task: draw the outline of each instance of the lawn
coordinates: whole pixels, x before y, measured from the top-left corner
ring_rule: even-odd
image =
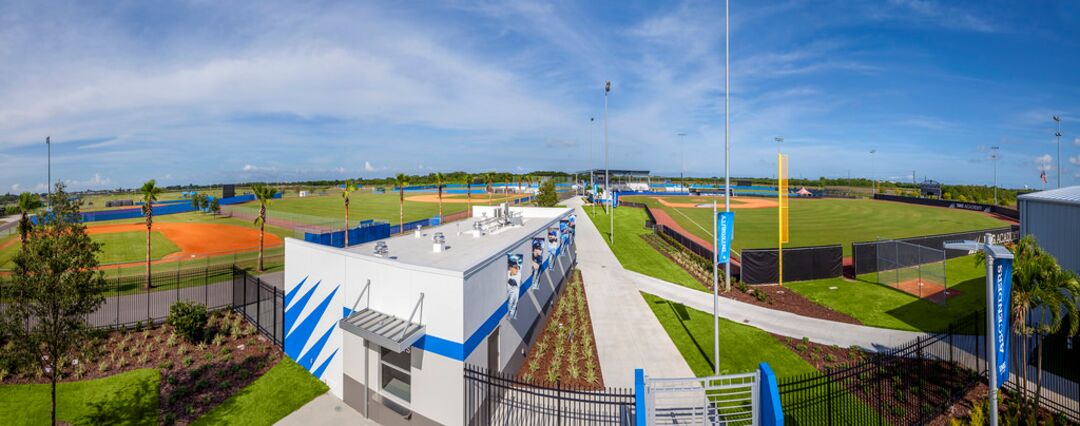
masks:
[[[221,424],[238,425],[271,425],[328,390],[327,386],[290,359],[286,357],[265,374],[193,423],[199,425]]]
[[[948,324],[985,306],[985,266],[976,266],[971,255],[948,260],[946,272],[950,289],[957,290],[961,293],[954,298],[949,298],[943,306],[876,282],[876,274],[862,274],[854,281],[841,278],[785,283],[785,286],[811,300],[834,310],[848,314],[869,326],[904,330],[934,332],[944,331]]]
[[[812,366],[769,334],[759,329],[720,318],[720,370],[722,374],[733,374],[757,370],[759,362],[767,362],[778,377],[782,377],[817,372]],[[713,375],[713,315],[642,292],[646,301],[691,368],[695,375],[701,377]]]
[[[897,238],[967,231],[1008,226],[1008,223],[979,212],[864,199],[791,199],[789,210],[790,240],[789,247],[842,244],[846,256],[851,256],[850,242],[871,241],[881,238]],[[740,250],[746,248],[773,248],[777,246],[777,213],[775,208],[735,209],[733,249]],[[651,196],[628,196],[620,200],[643,203],[666,210],[685,229],[710,242],[712,229],[712,210],[703,208],[666,208]],[[670,202],[689,202],[687,197],[665,197]]]
[[[158,385],[160,374],[157,369],[141,369],[100,379],[75,382],[59,383],[57,389],[57,419],[71,424],[104,424],[125,425],[158,424]],[[7,425],[39,424],[48,423],[50,419],[50,384],[34,384],[30,385],[0,385],[0,424]]]
[[[99,263],[103,265],[145,260],[146,252],[146,232],[120,232],[119,233],[97,234],[91,236],[92,240],[101,244],[101,251],[98,255]],[[178,247],[170,240],[158,232],[150,232],[151,246],[151,258],[155,260],[179,251]]]
[[[584,209],[598,229],[624,268],[697,290],[706,291],[706,289],[685,270],[651,247],[640,235],[653,233],[644,227],[647,216],[643,209],[631,208],[615,208],[615,244],[612,245],[609,238],[609,217],[603,209],[597,208],[594,215],[590,206]]]
[[[337,221],[344,221],[344,204],[339,192],[332,192],[332,195],[304,197],[288,197],[273,201],[268,208],[268,215],[278,214],[278,218],[305,223],[319,224]],[[397,224],[399,220],[399,194],[390,192],[379,194],[368,192],[355,192],[350,197],[350,223],[353,227],[362,220],[375,219]],[[439,211],[438,203],[409,201],[408,197],[414,196],[435,195],[427,192],[406,192],[404,206],[404,221],[408,222],[437,216]],[[444,202],[442,214],[447,215],[465,211],[469,205],[465,203],[454,203]],[[488,196],[474,194],[472,199],[475,205],[488,205]],[[258,203],[252,202],[232,208],[249,209],[258,209]],[[495,203],[500,202],[500,194],[495,194],[493,199]],[[459,198],[463,197],[444,195],[444,199]]]

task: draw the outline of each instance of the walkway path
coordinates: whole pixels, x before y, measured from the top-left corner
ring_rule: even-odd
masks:
[[[604,242],[600,233],[582,208],[581,198],[567,200],[566,204],[576,208],[578,217],[576,238],[578,261],[578,266],[582,273],[604,382],[608,387],[630,387],[634,385],[633,370],[643,368],[655,377],[693,377],[693,372],[634,285],[630,283],[627,273]]]
[[[378,425],[378,423],[368,419],[329,392],[326,392],[277,422],[276,425],[316,426],[327,425],[357,425],[361,426]]]

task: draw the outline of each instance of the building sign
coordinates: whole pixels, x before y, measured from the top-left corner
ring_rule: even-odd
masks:
[[[717,214],[716,222],[717,220],[717,239],[716,243],[717,251],[717,263],[728,263],[730,260],[730,247],[733,236],[733,218],[734,212],[721,212]]]
[[[997,383],[999,387],[1008,380],[1009,373],[1010,325],[1009,327],[1012,271],[1012,259],[993,259],[992,308],[993,347],[995,351],[995,370],[997,374]]]

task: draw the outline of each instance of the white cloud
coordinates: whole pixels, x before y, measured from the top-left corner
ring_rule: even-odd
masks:
[[[32,186],[32,188],[25,187],[22,185],[18,183],[11,185],[11,192],[14,193],[29,192],[38,193],[47,191],[47,186],[43,183],[38,183]]]
[[[78,180],[72,179],[64,180],[65,184],[71,189],[77,190],[88,189],[101,189],[112,184],[112,180],[108,177],[104,177],[99,173],[94,173],[91,177],[85,180]]]
[[[1080,166],[1080,156],[1073,156],[1069,157],[1069,162],[1072,164]]]
[[[1052,156],[1048,154],[1044,154],[1035,158],[1034,163],[1038,171],[1048,171],[1054,169],[1052,164],[1053,160]]]
[[[1080,137],[1078,137],[1074,139],[1074,145],[1080,146]]]
[[[376,171],[376,168],[368,161],[364,161],[364,171],[367,172],[372,172]]]
[[[256,172],[273,172],[277,171],[277,167],[262,166],[258,166],[250,164],[245,164],[242,169],[243,172],[255,173]]]

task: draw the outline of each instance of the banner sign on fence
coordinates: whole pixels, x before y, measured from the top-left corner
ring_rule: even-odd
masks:
[[[717,263],[728,263],[730,259],[731,242],[733,237],[733,218],[734,212],[719,212],[716,219],[717,223],[717,239],[716,243],[717,251]]]
[[[993,347],[996,352],[995,361],[995,368],[997,375],[997,383],[999,387],[1007,382],[1009,374],[1009,364],[1010,336],[1011,332],[1009,326],[1011,285],[1013,264],[1013,259],[1003,258],[994,258],[993,263],[992,291],[993,303],[992,317],[993,329]]]

